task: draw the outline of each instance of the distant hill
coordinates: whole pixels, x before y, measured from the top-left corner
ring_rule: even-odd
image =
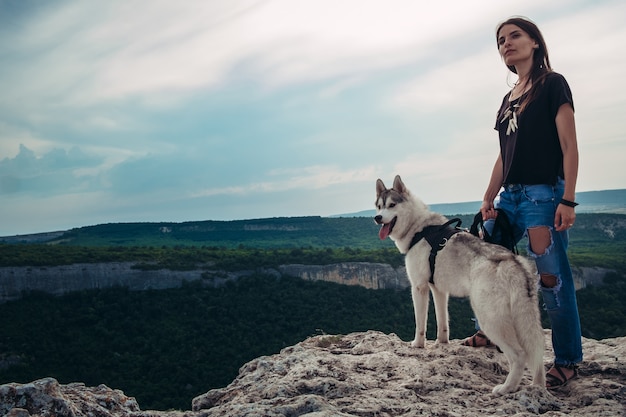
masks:
[[[0,243],[17,244],[47,243],[52,244],[82,246],[210,246],[233,248],[244,247],[268,248],[330,247],[339,248],[347,247],[370,249],[393,247],[391,240],[380,241],[378,237],[379,226],[373,222],[374,209],[356,213],[325,217],[314,216],[273,218],[221,221],[208,220],[177,223],[168,222],[112,223],[76,228],[66,231],[0,237]],[[583,192],[577,195],[579,217],[576,230],[580,230],[585,223],[596,223],[598,219],[584,218],[589,214],[604,215],[626,214],[626,190]],[[468,202],[430,205],[431,209],[449,216],[459,216],[463,221],[463,227],[470,227],[473,215],[479,210],[480,202]]]
[[[575,209],[579,213],[613,213],[626,214],[626,189],[621,189],[617,190],[608,190],[598,191],[580,192],[576,194],[576,200],[580,205]],[[481,205],[481,201],[473,201],[471,202],[428,204],[431,210],[447,215],[454,215],[473,214],[477,212]],[[373,217],[375,213],[374,209],[354,213],[337,215],[331,217]]]
[[[577,199],[580,204],[577,208],[579,212],[594,213],[617,213],[626,214],[626,189],[619,190],[614,190],[594,191],[577,193]]]
[[[359,217],[334,218],[314,216],[308,217],[291,217],[222,221],[211,220],[176,223],[169,222],[113,223],[76,228],[60,233],[15,236],[0,238],[0,243],[19,244],[28,244],[41,243],[71,246],[108,246],[121,247],[138,246],[142,247],[201,246],[228,248],[240,248],[244,247],[265,249],[271,248],[330,247],[336,248],[355,247],[366,249],[375,249],[394,246],[390,240],[381,241],[378,237],[378,227],[372,219]]]

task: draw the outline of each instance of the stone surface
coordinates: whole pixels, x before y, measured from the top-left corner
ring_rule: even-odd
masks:
[[[301,265],[295,264],[279,266],[279,272],[284,275],[298,277],[305,280],[332,282],[345,285],[356,285],[371,289],[403,289],[409,287],[409,282],[405,267],[394,268],[388,264],[360,262],[345,262],[345,263],[322,265]]]
[[[551,393],[530,385],[530,375],[526,375],[518,392],[501,396],[492,395],[491,388],[505,379],[507,362],[503,355],[494,349],[463,347],[458,339],[447,345],[438,345],[430,340],[424,349],[413,348],[395,335],[370,331],[345,335],[323,335],[310,338],[275,355],[260,357],[244,365],[236,379],[226,387],[210,391],[192,400],[191,411],[141,411],[133,398],[126,397],[121,391],[102,386],[90,388],[80,384],[59,385],[54,379],[49,378],[26,384],[8,384],[0,386],[0,415],[19,417],[37,416],[144,417],[253,417],[321,417],[340,416],[379,417],[448,416],[512,416],[523,417],[541,415],[549,417],[626,416],[626,337],[597,341],[584,338],[585,361],[580,368],[580,376],[565,387]],[[552,360],[552,352],[547,348],[545,358],[546,366]],[[546,346],[550,346],[550,332],[546,331]]]
[[[504,415],[527,416],[541,414],[548,416],[626,416],[626,370],[624,338],[602,341],[584,340],[587,359],[580,370],[582,376],[554,394],[530,385],[530,375],[526,375],[518,392],[503,396],[491,395],[491,389],[506,378],[507,360],[495,349],[478,349],[461,346],[460,341],[453,341],[448,345],[438,345],[431,340],[424,349],[416,349],[396,336],[373,332],[338,336],[317,336],[282,351],[280,355],[258,358],[242,367],[238,378],[228,387],[211,391],[193,400],[193,410],[206,410],[209,416],[415,416],[428,415],[433,416]],[[546,350],[546,365],[552,360],[552,351]],[[550,346],[548,331],[545,345]]]
[[[26,384],[7,384],[0,386],[0,416],[25,417],[30,416],[55,417],[68,416],[111,417],[126,416],[135,411],[139,411],[139,407],[134,398],[125,396],[122,391],[111,389],[103,385],[93,388],[88,387],[80,383],[61,385],[53,378],[46,378]]]

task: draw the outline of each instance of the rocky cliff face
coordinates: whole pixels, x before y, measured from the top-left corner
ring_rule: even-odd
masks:
[[[414,348],[394,335],[370,331],[345,335],[323,335],[310,338],[275,355],[257,358],[242,367],[237,378],[228,387],[212,390],[192,400],[191,411],[142,411],[134,399],[126,396],[120,391],[103,386],[92,388],[79,384],[60,385],[53,379],[49,378],[26,384],[8,384],[0,386],[0,415],[15,417],[41,416],[150,417],[253,417],[295,417],[376,416],[380,417],[425,416],[496,416],[509,415],[523,417],[536,415],[581,417],[596,416],[626,416],[626,337],[599,341],[584,339],[583,343],[586,359],[580,369],[580,377],[554,393],[530,385],[530,375],[526,375],[518,392],[501,396],[492,395],[491,390],[494,385],[503,381],[507,371],[507,360],[497,350],[463,347],[457,339],[446,345],[438,345],[431,341],[423,350]],[[551,361],[552,353],[548,348],[545,357],[546,365]],[[550,346],[550,332],[546,331],[546,346]]]
[[[132,290],[164,289],[180,287],[184,282],[200,281],[207,286],[218,286],[229,280],[233,280],[260,271],[243,271],[233,272],[202,270],[187,271],[159,270],[146,270],[133,269],[134,262],[108,263],[79,264],[48,267],[0,267],[0,303],[20,298],[24,292],[39,291],[59,295],[74,291],[107,288],[118,286],[126,287]],[[277,269],[267,269],[259,272],[299,277],[306,280],[318,280],[347,285],[358,285],[371,289],[402,289],[409,286],[405,267],[394,268],[387,264],[359,262],[348,262],[328,265],[282,265]],[[599,268],[574,268],[575,281],[578,289],[591,284],[600,285],[604,277],[610,270]]]
[[[231,272],[206,270],[178,271],[164,269],[158,270],[144,270],[134,269],[132,262],[108,263],[80,264],[47,267],[0,267],[0,303],[20,298],[23,292],[38,291],[59,295],[74,291],[107,288],[118,286],[126,287],[132,290],[164,289],[180,287],[184,282],[200,281],[207,286],[218,286],[229,280],[259,272],[300,277],[307,280],[320,280],[349,285],[360,285],[367,288],[378,289],[386,288],[399,289],[409,285],[404,268],[393,269],[390,265],[373,263],[345,263],[319,266],[315,265],[281,265],[278,270],[268,269],[257,271],[245,271]]]
[[[201,277],[198,272],[161,270],[143,271],[131,268],[135,263],[108,263],[78,264],[48,267],[6,267],[0,268],[0,302],[2,302],[21,297],[22,292],[39,291],[59,295],[74,291],[107,288],[118,286],[127,287],[132,290],[162,289],[178,287],[186,280],[196,280]]]
[[[332,282],[347,285],[357,285],[372,289],[402,289],[408,287],[409,283],[405,268],[401,267],[394,269],[390,265],[377,263],[351,262],[353,263],[345,263],[326,265],[284,265],[278,268],[281,274],[298,277],[307,280]]]

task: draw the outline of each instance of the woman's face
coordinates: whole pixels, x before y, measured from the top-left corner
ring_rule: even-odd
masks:
[[[507,66],[515,66],[527,61],[532,61],[534,50],[539,47],[538,43],[533,39],[526,32],[516,25],[512,24],[505,24],[500,29],[498,33],[498,44],[499,52]]]

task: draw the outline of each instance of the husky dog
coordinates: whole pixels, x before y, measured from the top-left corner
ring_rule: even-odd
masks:
[[[376,211],[375,222],[381,226],[379,236],[382,240],[390,236],[401,253],[405,254],[406,269],[410,282],[415,315],[416,331],[412,346],[424,348],[429,298],[429,287],[432,292],[437,320],[437,343],[449,343],[448,306],[448,296],[469,297],[471,305],[483,331],[503,352],[509,363],[509,373],[504,383],[496,386],[493,391],[496,395],[516,391],[522,378],[526,363],[533,376],[533,384],[545,387],[545,376],[543,364],[544,338],[538,306],[538,277],[530,261],[498,245],[487,243],[467,232],[456,233],[441,241],[442,245],[435,258],[434,271],[431,270],[431,244],[425,239],[419,239],[420,233],[432,226],[445,225],[448,219],[442,215],[430,211],[424,203],[412,195],[401,180],[400,176],[396,176],[392,188],[388,190],[379,178],[376,184]]]

